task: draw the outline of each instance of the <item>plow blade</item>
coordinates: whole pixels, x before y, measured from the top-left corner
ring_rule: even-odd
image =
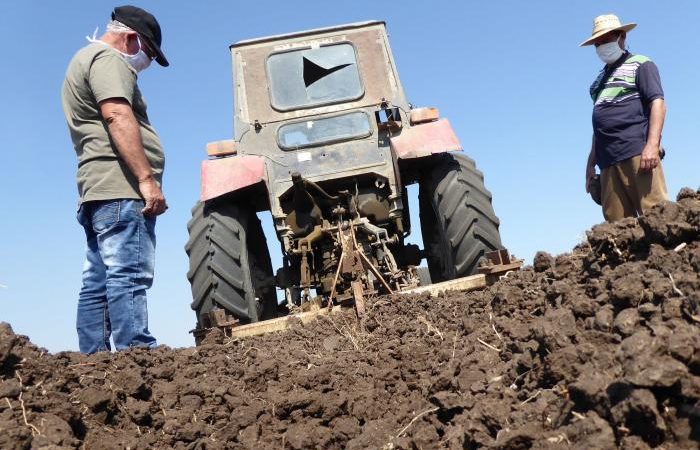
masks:
[[[355,308],[356,313],[361,322],[365,313],[365,304],[361,283],[353,283],[354,305],[335,305],[331,308],[316,306],[311,310],[292,314],[282,317],[243,325],[239,325],[237,320],[231,318],[220,309],[210,312],[212,327],[221,329],[226,336],[233,338],[240,338],[287,330],[298,320],[305,324],[315,320],[318,316],[333,314],[345,309]],[[524,261],[512,258],[506,250],[499,250],[485,254],[487,262],[479,268],[479,274],[473,275],[429,285],[394,292],[403,295],[428,293],[434,297],[446,292],[453,291],[467,292],[485,288],[510,272],[520,269]],[[201,340],[211,328],[205,329],[193,330],[195,337]]]
[[[470,291],[483,288],[487,286],[487,277],[483,274],[479,274],[442,282],[401,291],[400,294],[415,294],[430,293],[430,295],[434,297],[449,291]]]

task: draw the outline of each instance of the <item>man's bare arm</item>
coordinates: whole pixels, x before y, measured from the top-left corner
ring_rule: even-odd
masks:
[[[641,155],[640,170],[651,170],[658,166],[660,161],[660,143],[666,112],[665,101],[661,97],[652,101],[650,108],[649,126],[648,130],[647,141]]]
[[[141,138],[140,128],[130,104],[124,99],[118,98],[103,100],[99,105],[102,117],[107,124],[109,133],[117,148],[118,152],[138,181],[139,185],[139,190],[145,202],[145,206],[142,212],[148,215],[160,215],[167,209],[167,204],[160,188],[155,180],[149,163],[146,157]]]

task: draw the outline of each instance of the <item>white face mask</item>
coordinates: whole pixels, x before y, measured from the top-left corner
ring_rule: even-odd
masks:
[[[123,53],[122,54],[126,61],[133,67],[136,72],[140,72],[144,70],[150,66],[151,60],[142,49],[142,45],[140,40],[137,36],[137,40],[139,45],[139,50],[135,55],[130,55]]]
[[[599,45],[596,49],[597,54],[602,61],[607,64],[611,64],[618,60],[624,53],[617,40],[609,43]]]
[[[135,55],[131,55],[118,51],[132,67],[137,73],[142,71],[149,67],[151,63],[151,60],[142,49],[142,45],[139,37],[137,35],[137,39],[139,46],[139,50]],[[97,32],[97,27],[92,36],[86,36],[87,40],[92,43],[97,43],[109,45],[104,42],[96,38]]]

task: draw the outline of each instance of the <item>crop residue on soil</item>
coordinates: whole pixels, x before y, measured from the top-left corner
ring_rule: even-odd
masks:
[[[211,335],[210,343],[198,348],[142,350],[86,356],[75,353],[47,354],[3,323],[0,327],[0,448],[171,448],[194,449],[241,448],[373,448],[528,449],[561,448],[600,449],[697,448],[700,433],[700,192],[684,189],[677,200],[657,206],[645,217],[596,226],[589,233],[587,242],[556,258],[540,252],[531,268],[510,275],[484,291],[431,298],[424,296],[381,298],[369,302],[365,330],[359,330],[352,315],[336,315],[281,333],[237,341]]]

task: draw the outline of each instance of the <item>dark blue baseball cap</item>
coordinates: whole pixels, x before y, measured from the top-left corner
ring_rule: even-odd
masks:
[[[131,5],[125,5],[123,6],[115,7],[111,15],[112,20],[119,21],[133,30],[138,33],[140,37],[147,41],[147,45],[156,53],[156,60],[161,66],[166,67],[170,65],[160,47],[162,42],[162,37],[160,25],[153,15],[142,9]]]

